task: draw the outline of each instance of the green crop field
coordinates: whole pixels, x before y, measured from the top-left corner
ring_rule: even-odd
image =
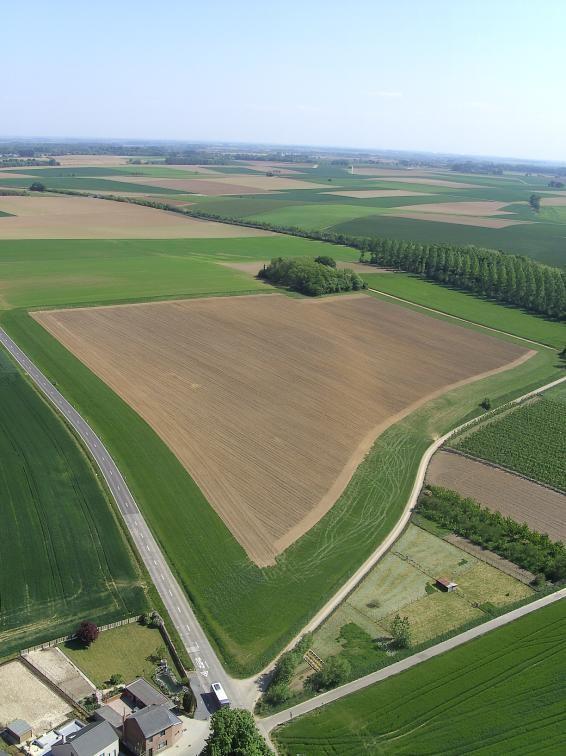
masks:
[[[509,468],[538,481],[548,484],[566,491],[566,403],[548,398],[540,398],[479,426],[475,432],[467,433],[451,442],[453,448]]]
[[[4,352],[0,350],[0,587],[0,647],[2,656],[41,640],[53,638],[73,630],[79,619],[88,618],[103,623],[144,611],[146,603],[142,579],[131,552],[91,466],[71,434],[63,423],[33,389]]]
[[[439,753],[456,756],[472,752],[480,754],[515,753],[557,754],[565,752],[566,744],[563,716],[566,703],[566,689],[563,672],[566,667],[566,601],[558,601],[489,634],[303,717],[275,731],[273,736],[282,754],[316,756],[326,754],[408,754],[412,756]]]
[[[128,176],[146,176],[156,178],[193,178],[199,175],[205,175],[198,172],[198,168],[192,169],[188,166],[186,170],[182,168],[175,169],[164,166],[126,165],[113,167],[112,166],[58,167],[36,168],[22,168],[4,171],[0,175],[15,173],[19,175],[23,174],[33,176],[36,181],[42,178],[66,178]]]
[[[508,307],[476,296],[427,281],[419,277],[404,273],[371,273],[371,266],[368,266],[368,273],[361,273],[369,287],[454,316],[542,343],[561,350],[566,344],[566,326],[564,322],[552,321],[524,312],[518,308]]]
[[[419,460],[433,437],[478,412],[478,404],[487,392],[496,404],[558,375],[554,357],[546,349],[511,372],[495,375],[477,384],[471,384],[438,399],[386,431],[376,443],[333,509],[314,527],[286,551],[274,567],[260,569],[250,561],[173,454],[140,417],[23,311],[13,310],[2,313],[1,321],[15,340],[48,375],[101,434],[128,481],[152,529],[226,662],[236,673],[245,675],[262,668],[375,548],[397,520],[410,492]]]
[[[45,307],[136,301],[151,299],[272,291],[252,276],[216,263],[237,260],[263,260],[282,255],[287,256],[316,255],[321,253],[321,243],[290,237],[274,236],[226,239],[148,240],[32,240],[0,241],[0,308]],[[355,250],[342,249],[339,256],[345,260],[357,260]]]
[[[155,194],[163,195],[168,194],[180,194],[181,190],[163,188],[149,185],[115,181],[110,178],[89,177],[83,176],[76,177],[70,176],[43,176],[43,172],[38,176],[31,176],[27,179],[23,178],[4,178],[4,175],[0,175],[0,187],[28,189],[34,181],[40,182],[49,190],[71,190],[87,192],[96,192],[100,191],[109,192]]]
[[[330,204],[312,203],[307,205],[287,206],[246,216],[247,220],[265,222],[285,226],[294,226],[310,230],[321,230],[330,228],[343,221],[368,215],[375,215],[378,209],[374,207],[358,206],[346,204]]]

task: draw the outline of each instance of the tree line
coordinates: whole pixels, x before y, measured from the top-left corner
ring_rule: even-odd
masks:
[[[357,273],[350,269],[336,269],[336,264],[334,260],[326,255],[315,259],[305,258],[273,258],[270,264],[259,271],[258,277],[277,285],[281,285],[308,296],[317,296],[334,293],[361,290],[368,287]]]
[[[183,209],[184,213],[195,217],[268,230],[354,248],[360,250],[360,261],[418,274],[442,284],[452,286],[542,315],[558,319],[566,319],[566,273],[560,269],[539,263],[527,257],[470,245],[432,244],[375,237],[355,237],[328,231],[308,231],[301,228],[220,215],[192,209]]]
[[[462,497],[456,492],[438,487],[430,486],[428,490],[429,495],[422,495],[419,500],[417,511],[426,518],[481,546],[502,556],[538,576],[555,583],[563,582],[566,578],[566,548],[562,542],[553,542],[548,535],[531,530],[526,523],[522,524],[480,505],[472,499]]]

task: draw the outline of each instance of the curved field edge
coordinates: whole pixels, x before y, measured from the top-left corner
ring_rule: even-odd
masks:
[[[561,672],[566,662],[566,636],[563,631],[566,620],[566,601],[561,600],[402,673],[344,698],[278,729],[272,734],[281,754],[382,753],[416,754],[421,753],[561,753],[566,740],[563,725],[563,711],[566,696]]]
[[[459,389],[430,403],[380,436],[337,503],[315,527],[283,553],[274,567],[262,569],[251,563],[175,456],[150,427],[126,404],[24,311],[17,310],[1,313],[1,322],[17,343],[75,405],[104,440],[116,460],[165,554],[227,666],[237,675],[245,676],[262,669],[375,550],[398,521],[408,498],[421,457],[433,439],[477,414],[479,401],[488,393],[494,403],[504,402],[561,375],[556,357],[545,349],[519,367]]]

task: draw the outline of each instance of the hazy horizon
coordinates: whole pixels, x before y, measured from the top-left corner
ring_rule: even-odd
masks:
[[[4,29],[22,29],[24,34],[4,34],[0,61],[9,72],[0,95],[2,139],[66,139],[213,142],[432,153],[445,155],[566,162],[566,104],[561,97],[562,35],[566,25],[566,5],[560,0],[544,0],[535,7],[525,0],[480,1],[464,5],[443,0],[430,0],[425,4],[401,0],[396,5],[358,0],[346,8],[335,0],[262,4],[245,0],[237,6],[222,0],[214,0],[205,6],[171,0],[159,16],[148,1],[113,3],[103,0],[94,8],[62,0],[54,6],[32,0],[23,6],[3,8]]]

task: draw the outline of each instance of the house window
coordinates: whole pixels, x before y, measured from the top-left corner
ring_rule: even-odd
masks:
[[[160,736],[166,735],[165,734],[165,730],[164,730],[160,732]]]

